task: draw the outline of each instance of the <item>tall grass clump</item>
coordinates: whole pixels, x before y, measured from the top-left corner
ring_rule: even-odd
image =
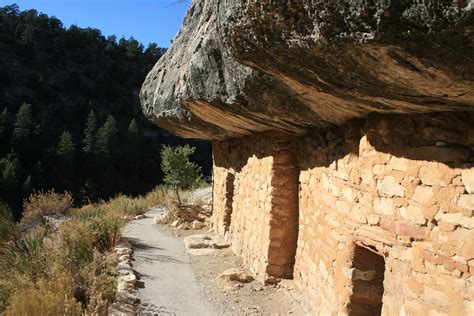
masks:
[[[74,202],[72,197],[70,193],[66,192],[62,194],[58,193],[53,190],[50,190],[45,192],[41,191],[35,192],[26,199],[23,204],[23,214],[22,222],[29,221],[42,216],[48,215],[52,215],[65,214],[67,210],[71,208]]]

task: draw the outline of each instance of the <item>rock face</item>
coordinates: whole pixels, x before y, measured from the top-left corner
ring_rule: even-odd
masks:
[[[366,117],[369,112],[392,113],[432,112],[474,109],[474,1],[388,1],[384,0],[364,1],[355,0],[333,1],[279,1],[193,0],[181,29],[171,47],[146,78],[140,96],[144,112],[152,121],[174,133],[184,137],[220,140],[273,129],[302,135],[309,126],[325,127],[342,124],[352,118]]]

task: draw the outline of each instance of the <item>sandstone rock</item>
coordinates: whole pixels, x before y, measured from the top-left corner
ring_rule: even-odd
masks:
[[[234,268],[232,268],[225,271],[217,277],[221,280],[232,281],[236,281],[244,283],[248,283],[254,280],[254,277],[240,269]]]
[[[417,202],[422,203],[426,205],[432,199],[434,195],[433,190],[433,188],[429,186],[417,186],[414,193],[411,199]]]
[[[113,303],[108,309],[108,315],[111,316],[134,316],[138,313],[136,313],[134,305],[130,304],[117,303]]]
[[[133,218],[136,220],[138,220],[146,218],[146,215],[145,214],[141,214],[136,216]]]
[[[205,248],[211,248],[218,249],[227,248],[231,245],[223,239],[219,237],[212,237],[208,235],[200,234],[198,235],[194,235],[185,237],[183,241],[186,247],[190,249]]]
[[[403,219],[406,219],[417,223],[421,225],[423,225],[427,222],[423,215],[423,210],[419,205],[415,205],[411,204],[407,207],[401,207],[400,210],[400,214]]]
[[[191,249],[187,249],[187,252],[192,255],[195,256],[203,256],[212,255],[219,251],[218,249],[210,248],[197,248],[199,249],[189,248]]]
[[[462,170],[461,174],[462,176],[462,181],[465,187],[466,187],[466,191],[471,194],[474,194],[474,166],[465,166]]]
[[[183,220],[182,219],[178,219],[174,221],[171,223],[172,228],[173,227],[177,227],[183,223]]]
[[[144,113],[154,122],[174,133],[189,138],[221,139],[241,136],[264,130],[280,130],[300,134],[308,127],[343,123],[352,118],[367,116],[371,112],[433,112],[473,108],[474,68],[467,57],[473,49],[469,27],[473,10],[463,9],[467,1],[458,1],[434,3],[410,1],[401,6],[394,2],[379,0],[369,2],[351,1],[246,1],[193,0],[181,29],[166,53],[148,75],[140,93],[140,98]]]
[[[465,194],[460,196],[458,202],[458,206],[466,209],[473,210],[474,210],[474,194]]]
[[[420,169],[419,175],[421,180],[423,184],[428,185],[434,186],[434,185],[446,187],[451,181],[457,174],[457,172],[451,168],[441,163],[435,162],[430,162],[425,165],[423,165]]]
[[[206,227],[206,224],[203,223],[199,221],[196,220],[192,222],[192,228],[196,230],[202,229],[202,228]]]
[[[393,176],[386,176],[382,180],[378,182],[377,187],[380,194],[390,197],[395,196],[404,197],[405,195],[405,191],[404,187],[399,184]]]
[[[126,304],[130,304],[132,305],[137,304],[141,301],[140,300],[137,294],[128,292],[129,291],[121,291],[117,293],[116,300],[117,302],[121,302]]]
[[[374,202],[374,207],[375,211],[379,214],[386,215],[393,215],[394,213],[394,204],[392,199],[385,198],[381,198],[379,199],[375,199]]]
[[[191,224],[189,222],[185,222],[181,224],[176,228],[183,230],[188,230],[192,228]]]

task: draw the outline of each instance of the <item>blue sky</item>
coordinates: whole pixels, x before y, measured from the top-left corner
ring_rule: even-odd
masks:
[[[73,23],[81,27],[90,27],[100,29],[105,36],[115,34],[119,38],[123,36],[127,38],[132,36],[145,45],[151,42],[155,42],[161,47],[169,47],[170,41],[178,31],[191,0],[13,0],[9,1],[1,0],[2,5],[17,3],[21,10],[33,8],[49,15],[53,15],[60,19],[67,28]]]

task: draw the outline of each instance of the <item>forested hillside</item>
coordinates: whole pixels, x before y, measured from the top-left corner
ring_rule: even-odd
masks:
[[[70,191],[77,202],[107,198],[118,193],[136,195],[147,191],[161,182],[159,150],[162,144],[175,144],[186,142],[149,123],[142,114],[139,103],[138,92],[146,74],[165,51],[154,43],[145,48],[137,40],[102,36],[100,30],[73,26],[66,29],[58,19],[32,10],[20,12],[16,4],[0,8],[0,198],[9,204],[18,218],[22,200],[34,190],[53,188],[58,191]],[[191,142],[197,149],[194,160],[203,167],[204,173],[208,175],[210,168],[210,144],[202,142]]]

